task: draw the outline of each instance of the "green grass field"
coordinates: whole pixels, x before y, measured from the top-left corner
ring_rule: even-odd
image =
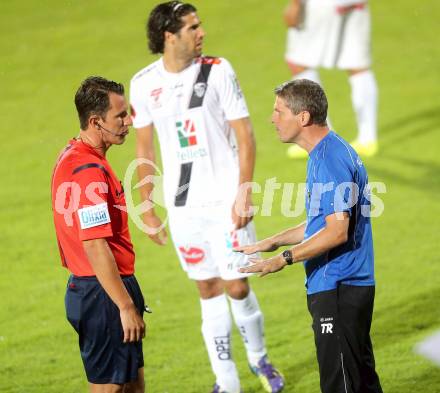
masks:
[[[80,82],[89,75],[98,74],[127,84],[133,74],[153,59],[147,52],[143,23],[154,3],[147,1],[96,0],[88,1],[25,0],[2,2],[0,17],[0,85],[2,89],[1,105],[3,117],[1,152],[1,225],[0,248],[0,393],[57,392],[85,392],[87,386],[74,332],[66,320],[63,300],[67,271],[61,267],[53,229],[50,201],[50,175],[57,153],[79,130],[72,98]],[[440,393],[440,369],[413,353],[414,344],[440,327],[439,199],[440,187],[440,90],[439,2],[435,0],[416,2],[408,0],[378,1],[372,0],[374,66],[380,89],[380,155],[365,161],[372,181],[383,181],[388,193],[381,195],[385,205],[384,215],[373,220],[376,261],[377,295],[372,333],[378,369],[385,393]],[[306,162],[289,162],[269,120],[273,103],[273,87],[290,77],[283,60],[285,33],[280,17],[285,1],[229,0],[197,0],[196,4],[207,32],[205,53],[227,57],[235,67],[250,108],[258,143],[256,178],[261,183],[275,175],[280,182],[303,182]],[[137,277],[154,312],[146,318],[149,331],[144,346],[148,392],[175,393],[207,392],[214,381],[202,343],[199,304],[196,289],[181,270],[171,245],[159,249],[132,224],[132,236],[137,254]],[[267,342],[271,357],[287,378],[286,392],[319,392],[319,384],[310,319],[306,306],[302,266],[294,266],[276,275],[251,280],[265,314]],[[342,72],[327,71],[321,74],[330,100],[330,115],[335,129],[348,140],[357,135],[347,79]],[[263,237],[299,222],[301,218],[285,218],[280,213],[281,196],[277,193],[271,216],[256,216],[258,235]],[[235,353],[244,392],[262,392],[258,381],[248,371],[243,347],[235,331]],[[134,136],[132,132],[125,145],[111,149],[109,159],[121,178],[134,155]]]

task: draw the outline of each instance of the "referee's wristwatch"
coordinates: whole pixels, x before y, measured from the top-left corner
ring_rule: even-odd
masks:
[[[282,255],[287,265],[292,265],[293,263],[293,255],[291,250],[287,250],[283,251]]]

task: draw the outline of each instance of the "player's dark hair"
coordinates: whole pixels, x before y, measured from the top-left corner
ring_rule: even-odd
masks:
[[[275,90],[275,94],[284,100],[291,112],[296,115],[303,111],[309,112],[313,124],[324,126],[326,125],[327,112],[328,108],[328,102],[324,91],[318,83],[305,79],[299,79],[280,84]]]
[[[182,28],[184,24],[181,18],[193,12],[196,12],[196,8],[192,5],[188,3],[182,3],[178,1],[169,1],[171,2],[162,3],[156,6],[150,13],[146,26],[149,50],[154,54],[163,53],[164,49],[165,35],[165,31],[175,34]]]
[[[109,93],[115,93],[119,95],[124,95],[124,87],[122,84],[97,76],[90,76],[82,82],[75,95],[75,103],[80,122],[80,126],[82,130],[87,129],[90,116],[95,115],[99,115],[104,119],[110,107]]]

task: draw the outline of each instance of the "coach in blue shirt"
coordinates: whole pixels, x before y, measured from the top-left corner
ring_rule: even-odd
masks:
[[[235,250],[249,254],[261,251],[273,251],[284,245],[294,246],[280,254],[268,259],[256,259],[251,266],[239,270],[243,272],[260,272],[262,276],[282,269],[287,265],[303,260],[305,269],[308,307],[312,317],[320,376],[321,392],[326,393],[347,393],[382,392],[376,369],[370,335],[374,298],[374,261],[370,215],[370,198],[367,173],[360,158],[348,143],[328,128],[326,121],[328,104],[324,91],[319,85],[311,81],[303,79],[288,82],[275,89],[276,97],[272,121],[275,125],[281,141],[285,143],[295,143],[308,152],[306,195],[306,222],[249,246],[240,247]]]

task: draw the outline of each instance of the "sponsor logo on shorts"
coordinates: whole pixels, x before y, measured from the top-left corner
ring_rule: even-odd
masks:
[[[225,234],[227,248],[231,250],[235,248],[240,246],[239,242],[238,237],[237,231],[233,230]]]
[[[195,264],[199,263],[204,259],[205,255],[205,254],[204,250],[196,247],[179,247],[179,250],[186,263],[191,264]]]
[[[86,229],[94,227],[105,224],[110,222],[110,218],[108,210],[108,206],[107,203],[102,203],[97,205],[86,207],[78,210],[78,215],[80,223],[81,229]]]

